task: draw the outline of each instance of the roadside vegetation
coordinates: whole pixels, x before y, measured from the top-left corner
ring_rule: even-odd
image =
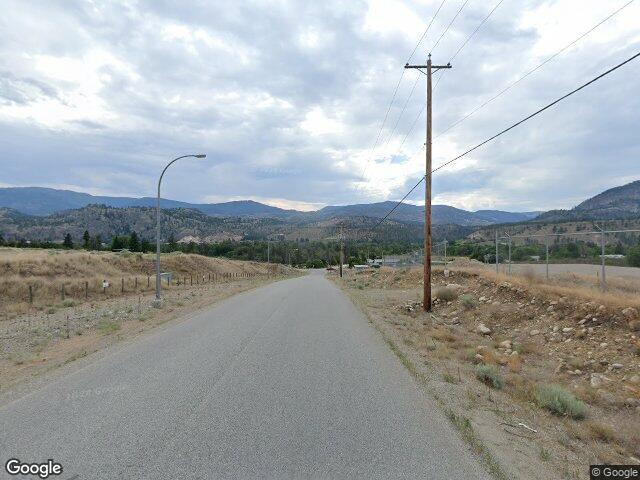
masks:
[[[385,268],[360,272],[349,271],[342,281],[337,280],[364,309],[372,322],[411,365],[411,371],[422,379],[429,390],[451,414],[451,418],[465,418],[465,431],[473,431],[476,443],[481,442],[506,470],[508,478],[529,478],[532,470],[539,472],[539,478],[579,478],[589,463],[640,464],[640,280],[608,278],[608,291],[602,293],[596,278],[567,275],[552,277],[549,282],[530,272],[523,275],[500,275],[476,261],[454,260],[446,276],[441,268],[434,271],[434,306],[432,315],[423,312],[421,302],[422,268],[404,269]]]

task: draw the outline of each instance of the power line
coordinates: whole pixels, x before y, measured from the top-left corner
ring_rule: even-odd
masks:
[[[435,19],[439,13],[444,4],[445,4],[446,0],[442,0],[442,1],[439,6],[422,35],[418,41],[407,61],[406,63],[409,63],[413,57],[423,39],[424,39],[431,27]]]
[[[362,181],[379,141],[389,114],[394,102],[401,83],[404,76],[405,71],[403,68],[401,75],[395,88],[393,94],[382,123],[374,144],[370,152],[369,157],[361,175],[360,181]],[[435,19],[440,11],[446,0],[442,0],[438,8],[432,17],[428,25],[416,44],[407,61],[407,63],[411,60],[418,48],[430,29]]]
[[[390,216],[403,202],[422,182],[425,179],[426,175],[420,178],[420,179],[407,193],[377,224],[371,229],[374,230]]]
[[[529,120],[555,105],[565,99],[569,97],[625,65],[640,56],[640,52],[639,52],[594,78],[566,94],[543,107],[526,117],[510,126],[459,155],[432,170],[433,173],[463,157],[489,142]]]
[[[532,69],[527,72],[495,95],[475,108],[435,136],[434,138],[437,138],[441,136],[464,121],[471,116],[505,93],[533,73],[542,67],[592,32],[597,28],[617,14],[636,0],[630,0],[598,23],[590,29],[562,48]]]
[[[454,54],[448,61],[448,63],[454,60],[457,56],[465,47],[471,39],[489,19],[497,9],[505,0],[500,0],[482,20],[468,37],[467,37]],[[426,108],[426,105],[424,105],[414,120],[409,130],[404,137],[398,149],[397,155],[399,154],[403,146],[419,120],[422,116]],[[434,93],[444,74],[441,72],[434,86]]]
[[[522,124],[583,89],[615,71],[630,62],[640,57],[640,51],[634,55],[571,91],[522,119],[485,140],[470,148],[463,153],[455,157],[433,169],[429,172],[432,174],[465,156],[493,140]],[[401,203],[414,191],[426,177],[425,174],[411,189],[385,216],[381,221],[376,224],[375,228],[398,208]]]
[[[394,127],[385,144],[386,147],[390,142],[404,113],[409,102],[418,83],[420,77],[418,76],[415,81],[409,94],[395,123]],[[431,50],[432,51],[436,48],[440,41],[448,31],[456,19],[467,4],[469,0],[464,0],[464,1],[456,13],[440,36],[435,43]],[[413,125],[412,125],[411,131],[417,120],[417,118]],[[405,141],[408,135],[408,133],[405,137]],[[412,54],[409,61],[413,55],[413,52]],[[402,143],[404,145],[404,139]],[[415,48],[414,51],[415,54]]]
[[[482,20],[474,30],[464,41],[453,55],[448,61],[449,64],[454,60],[465,47],[471,39],[480,29],[484,25],[497,9],[505,0],[500,0]],[[435,91],[443,76],[444,75],[440,75],[434,86],[434,93]]]
[[[385,148],[389,144],[405,111],[417,85],[420,78],[419,76],[416,76],[416,79],[407,98],[395,123],[391,133],[388,138],[385,144]]]
[[[437,40],[432,48],[431,47],[430,53],[434,53],[433,52],[438,45],[441,40],[447,32],[453,23],[467,4],[469,0],[464,0],[460,7],[445,29]]]

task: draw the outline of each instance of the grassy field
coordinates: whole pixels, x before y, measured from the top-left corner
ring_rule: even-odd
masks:
[[[28,312],[34,309],[50,309],[72,304],[152,291],[155,285],[155,258],[154,254],[99,252],[90,252],[78,250],[53,250],[0,248],[0,317],[10,317]],[[163,284],[163,288],[175,288],[184,282],[196,284],[212,281],[222,281],[240,276],[268,275],[279,272],[282,267],[254,262],[236,261],[175,252],[162,255],[162,270],[173,275],[172,285]],[[110,286],[105,292],[102,287],[103,280],[107,280]]]
[[[167,322],[184,319],[194,312],[233,295],[280,279],[300,274],[296,270],[283,266],[205,257],[191,254],[167,254],[162,257],[163,271],[170,271],[175,277],[170,287],[163,286],[163,303],[160,309],[154,303],[154,276],[147,288],[147,276],[154,272],[153,255],[100,252],[33,250],[0,248],[2,311],[0,317],[0,394],[29,379],[92,354],[125,339],[150,331]],[[107,278],[113,285],[106,294],[102,293],[101,282]],[[28,302],[28,288],[30,284],[35,294],[33,305]],[[84,281],[93,287],[85,299]],[[63,283],[66,287],[65,300],[61,298],[60,287]],[[121,290],[121,279],[125,279],[125,292]]]

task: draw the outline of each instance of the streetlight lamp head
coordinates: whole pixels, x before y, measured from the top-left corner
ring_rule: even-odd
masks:
[[[206,158],[206,154],[196,154],[198,155],[193,155],[197,158]]]

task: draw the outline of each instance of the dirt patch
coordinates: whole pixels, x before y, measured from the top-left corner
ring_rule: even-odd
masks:
[[[446,277],[441,269],[434,274],[434,294],[441,290],[432,314],[423,313],[421,304],[422,272],[418,269],[386,269],[348,274],[343,280],[335,279],[365,311],[372,322],[405,358],[454,421],[454,425],[464,425],[497,461],[507,478],[588,478],[588,465],[596,463],[640,463],[640,353],[637,300],[618,292],[602,293],[566,283],[560,286],[541,284],[525,277],[506,277],[480,269],[458,268]]]

